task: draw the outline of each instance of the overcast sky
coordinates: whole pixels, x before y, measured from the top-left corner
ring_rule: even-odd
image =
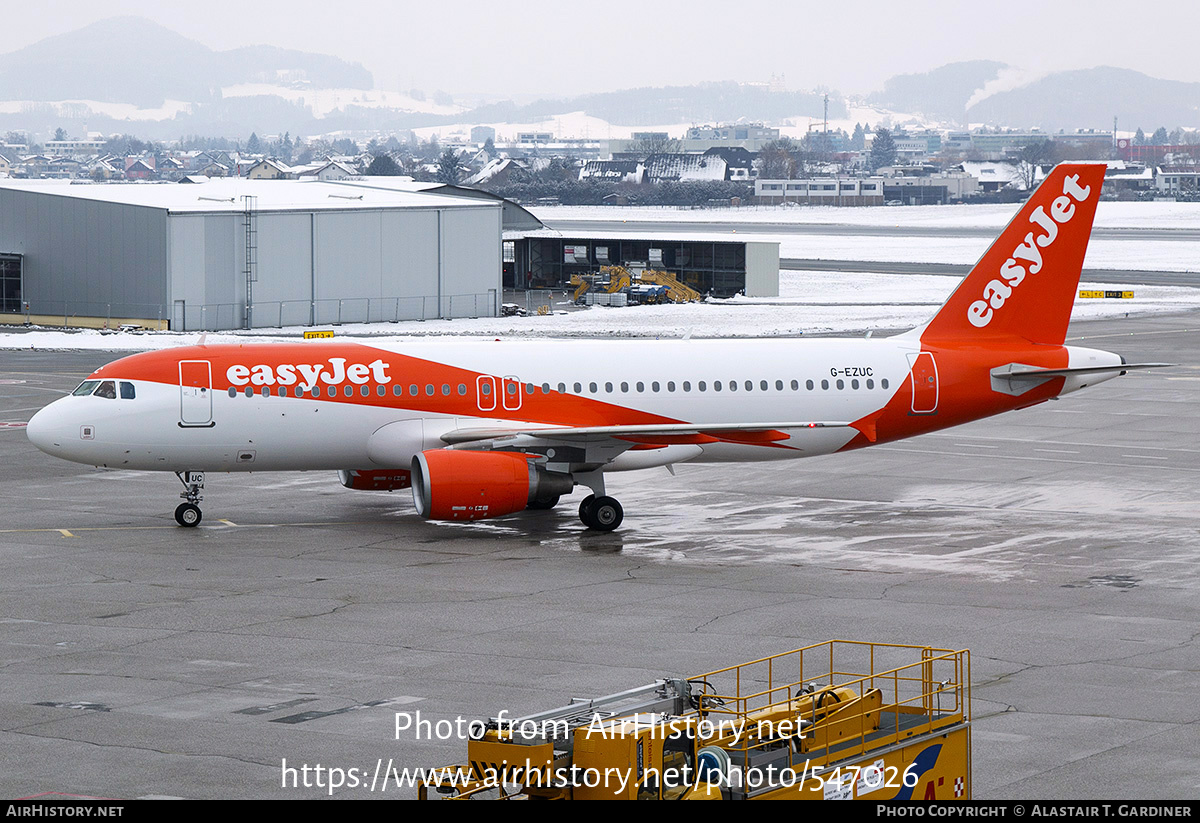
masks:
[[[643,86],[686,85],[709,80],[765,80],[783,74],[790,89],[832,88],[850,94],[871,92],[894,74],[926,71],[949,62],[981,58],[1004,61],[1034,73],[1111,64],[1174,80],[1200,81],[1199,6],[1194,0],[1161,0],[1142,6],[1125,0],[965,2],[930,0],[827,2],[609,0],[585,4],[552,0],[425,2],[316,3],[305,0],[206,0],[202,3],[149,0],[64,0],[7,7],[0,51],[10,51],[107,17],[130,14],[148,18],[219,50],[259,43],[334,55],[364,64],[375,76],[376,88],[443,90],[455,95],[556,96]]]

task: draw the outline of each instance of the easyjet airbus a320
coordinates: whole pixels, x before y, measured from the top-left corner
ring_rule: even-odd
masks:
[[[1063,345],[1105,170],[1104,164],[1064,164],[1052,172],[928,324],[891,338],[669,341],[469,341],[390,344],[341,343],[200,346],[139,354],[102,366],[69,395],[38,412],[27,426],[29,440],[52,456],[109,468],[175,472],[185,487],[175,518],[182,526],[196,526],[205,472],[338,469],[344,485],[357,489],[411,488],[417,509],[425,519],[470,520],[503,516],[527,508],[550,508],[578,485],[591,489],[578,511],[588,529],[614,530],[624,517],[620,503],[605,494],[605,473],[697,462],[780,460],[823,455],[892,441],[1037,404],[1115,377],[1132,368],[1116,353]]]

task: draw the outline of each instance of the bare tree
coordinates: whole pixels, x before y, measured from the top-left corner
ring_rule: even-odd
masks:
[[[759,177],[763,179],[794,179],[798,173],[803,173],[804,167],[801,148],[790,138],[783,137],[766,143],[760,148],[756,162],[759,170]]]
[[[682,147],[682,142],[665,135],[660,136],[652,134],[631,142],[628,151],[640,157],[648,157],[653,154],[678,153]]]
[[[1055,162],[1056,147],[1053,141],[1049,139],[1031,141],[1023,145],[1017,154],[1017,171],[1024,190],[1032,190],[1037,178],[1038,169],[1043,165]]]

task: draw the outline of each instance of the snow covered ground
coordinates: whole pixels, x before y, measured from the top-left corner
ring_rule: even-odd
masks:
[[[447,336],[578,338],[582,337],[701,338],[761,337],[824,333],[861,334],[870,330],[891,330],[916,326],[927,321],[960,281],[957,277],[781,271],[781,298],[740,298],[696,304],[617,308],[597,307],[540,317],[486,318],[467,320],[410,322],[401,324],[356,324],[337,327],[338,337],[363,336],[381,340],[402,340],[416,337]],[[43,329],[31,331],[0,331],[0,349],[89,349],[131,352],[196,344],[200,337],[198,333],[108,333]],[[1133,286],[1134,300],[1076,300],[1075,319],[1200,309],[1200,288]],[[208,343],[296,341],[305,329],[298,327],[269,332],[207,334]]]
[[[959,205],[844,208],[824,206],[792,206],[774,205],[708,209],[669,207],[556,206],[531,208],[535,215],[551,225],[560,220],[618,221],[659,221],[712,223],[714,230],[729,222],[747,223],[751,222],[875,226],[896,228],[925,227],[1003,228],[1018,210],[1020,204],[963,204]],[[1103,201],[1098,206],[1095,228],[1155,228],[1200,229],[1200,203],[1166,202],[1121,202]]]
[[[654,222],[686,222],[707,233],[724,233],[732,220],[740,225],[737,237],[779,243],[782,258],[973,264],[993,242],[991,237],[906,236],[903,229],[917,227],[970,228],[992,229],[998,234],[1020,207],[1013,204],[867,208],[761,206],[732,209],[690,209],[655,207],[549,207],[532,209],[537,216],[552,226],[563,220]],[[1138,238],[1136,228],[1200,230],[1200,203],[1153,202],[1135,203],[1101,202],[1095,224],[1098,228],[1131,229],[1129,238],[1092,237],[1084,266],[1101,269],[1195,272],[1200,269],[1200,243]],[[793,234],[772,232],[769,224],[830,225],[830,234]],[[868,236],[840,234],[833,228],[838,225],[873,226],[897,230],[895,235]],[[642,228],[621,231],[623,236],[652,238],[658,235]],[[757,223],[765,224],[761,232],[745,226]],[[569,226],[558,229],[569,235]]]

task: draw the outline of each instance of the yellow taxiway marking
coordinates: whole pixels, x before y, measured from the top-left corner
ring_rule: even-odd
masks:
[[[219,522],[224,523],[230,526],[231,526],[235,527],[239,525],[231,521],[227,519],[220,519]]]
[[[59,528],[0,529],[0,534],[11,533],[43,533],[56,532],[65,537],[80,537],[75,532],[123,531],[130,530],[170,530],[187,531],[177,525],[156,525],[150,526],[75,527],[71,530]],[[236,524],[226,520],[218,521],[239,528],[323,527],[354,525],[389,525],[383,521],[344,521],[246,524]],[[225,529],[214,525],[202,526],[196,528],[205,529]]]

